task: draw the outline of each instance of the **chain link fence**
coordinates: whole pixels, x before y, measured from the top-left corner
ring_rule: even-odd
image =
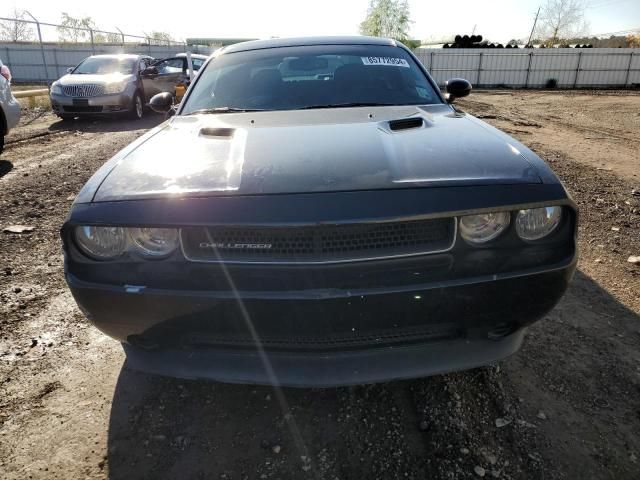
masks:
[[[0,40],[0,60],[11,69],[14,81],[20,83],[50,83],[66,73],[67,68],[75,66],[88,56],[98,54],[133,53],[150,55],[155,58],[165,58],[186,50],[186,43],[165,38],[125,33],[119,30],[114,32],[90,28],[78,27],[42,22],[32,17],[32,20],[0,17],[0,24],[4,38]]]

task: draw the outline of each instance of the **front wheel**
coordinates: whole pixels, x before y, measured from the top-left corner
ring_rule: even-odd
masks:
[[[139,120],[142,119],[144,112],[144,107],[141,95],[137,92],[134,96],[132,104],[132,108],[130,113],[130,117],[135,120]]]
[[[4,134],[1,134],[0,137],[0,154],[2,153],[4,145]]]

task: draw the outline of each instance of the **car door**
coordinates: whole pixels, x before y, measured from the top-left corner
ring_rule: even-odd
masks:
[[[156,73],[145,75],[143,81],[145,91],[149,91],[152,96],[158,93],[164,92],[175,93],[175,89],[176,85],[185,83],[188,79],[186,64],[186,59],[178,57],[161,60],[152,65],[158,71]]]
[[[145,74],[143,73],[149,66],[152,60],[152,59],[144,57],[146,58],[140,58],[138,67],[139,71],[138,73],[144,94],[144,102],[148,103],[151,97],[154,95],[153,90],[147,88],[145,81]]]

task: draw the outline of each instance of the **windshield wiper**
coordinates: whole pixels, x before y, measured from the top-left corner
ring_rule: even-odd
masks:
[[[265,109],[252,109],[223,106],[224,107],[207,108],[199,109],[185,114],[185,116],[191,115],[204,114],[234,113],[266,111]]]

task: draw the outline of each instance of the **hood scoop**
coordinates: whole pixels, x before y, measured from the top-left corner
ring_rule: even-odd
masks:
[[[206,127],[201,129],[200,130],[199,135],[204,137],[211,138],[221,138],[228,139],[233,137],[235,129],[231,128],[216,128]]]
[[[389,126],[390,130],[395,131],[399,131],[411,129],[420,128],[424,125],[424,120],[420,117],[416,117],[412,118],[409,118],[389,121]]]

